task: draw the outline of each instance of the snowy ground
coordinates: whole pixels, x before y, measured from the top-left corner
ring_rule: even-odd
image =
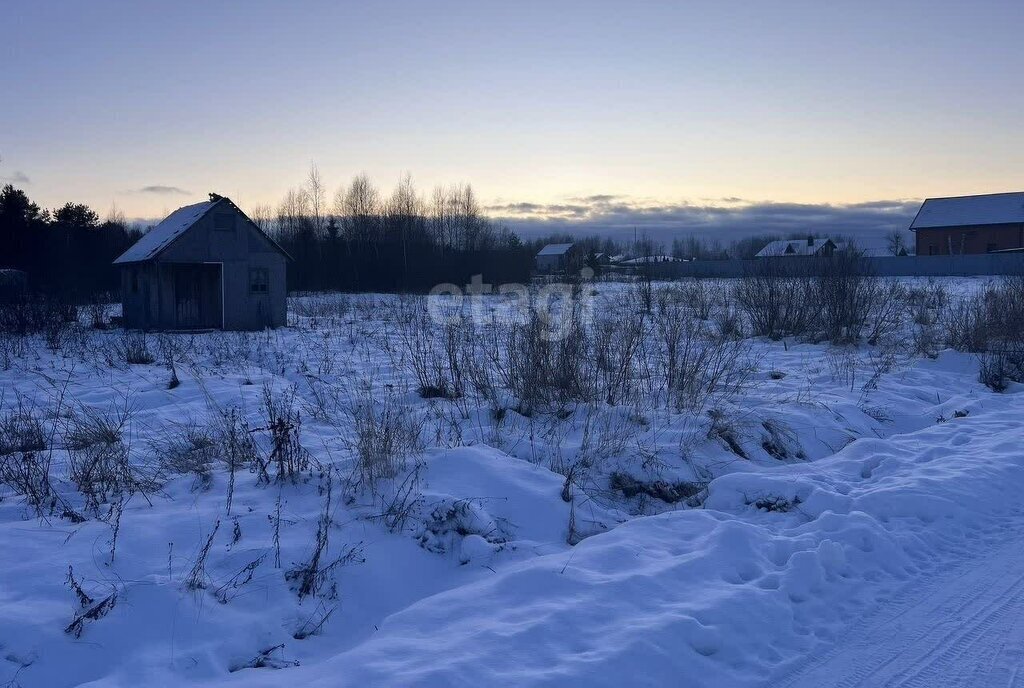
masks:
[[[336,296],[293,300],[292,327],[271,333],[150,336],[153,363],[126,364],[121,333],[81,330],[51,352],[40,338],[0,356],[0,410],[30,409],[40,420],[62,505],[42,516],[7,486],[0,489],[0,682],[14,686],[241,685],[522,685],[1014,685],[1024,636],[1018,606],[1024,563],[1015,535],[1024,525],[1020,439],[1023,402],[1015,387],[999,395],[979,384],[975,357],[946,350],[931,358],[907,354],[907,348],[745,340],[751,374],[731,394],[704,399],[700,407],[675,408],[653,384],[615,404],[579,405],[523,415],[511,400],[495,414],[495,397],[420,398],[409,360],[417,350],[395,327],[395,296]],[[231,474],[218,455],[207,470],[176,473],[166,468],[168,453],[218,418],[233,416],[265,460],[275,450],[264,396],[295,413],[306,464],[293,479],[264,481],[247,465]],[[128,418],[118,445],[153,483],[144,491],[90,505],[74,488],[67,467],[90,450],[74,438],[91,413]],[[360,410],[367,404],[416,433],[394,477],[357,481]],[[326,535],[315,592],[301,596],[296,575],[316,551],[317,534]],[[600,285],[598,311],[613,313],[621,288]],[[979,289],[983,280],[948,280],[958,293]],[[489,297],[492,312],[509,306],[504,297]],[[181,384],[170,389],[169,355]],[[87,519],[61,518],[65,505]],[[69,566],[87,602],[69,585]]]

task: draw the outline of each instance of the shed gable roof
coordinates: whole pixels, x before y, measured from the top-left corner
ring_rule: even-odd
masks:
[[[911,229],[933,228],[953,226],[1005,224],[1024,223],[1024,192],[1011,192],[994,194],[941,198],[931,198],[925,200],[911,225]]]
[[[564,243],[560,244],[549,244],[544,246],[537,254],[539,256],[551,256],[562,255],[568,252],[574,245],[573,243]]]
[[[172,213],[144,234],[139,240],[113,261],[114,265],[147,261],[155,258],[198,222],[216,205],[225,203],[242,216],[252,228],[268,240],[270,244],[288,258],[290,257],[279,244],[268,236],[225,196],[212,200],[181,207]]]
[[[207,201],[179,208],[147,232],[134,244],[114,260],[114,264],[141,262],[152,259],[203,217],[216,202]]]

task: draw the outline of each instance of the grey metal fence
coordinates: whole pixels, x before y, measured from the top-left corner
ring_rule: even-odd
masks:
[[[874,257],[863,258],[872,273],[881,276],[966,276],[989,275],[1024,275],[1024,253],[992,254],[941,256]],[[800,257],[775,257],[745,260],[704,261],[657,263],[650,266],[654,275],[659,278],[704,277],[735,278],[743,276],[764,261],[799,261],[808,259]]]

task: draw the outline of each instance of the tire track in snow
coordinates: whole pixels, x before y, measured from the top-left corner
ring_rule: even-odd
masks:
[[[844,638],[823,658],[793,675],[783,684],[795,688],[886,686],[912,688],[946,686],[1024,688],[1024,580],[1024,553],[1018,541],[999,548],[994,555],[975,561],[970,565],[891,601],[897,608],[887,607],[888,614],[871,616]]]

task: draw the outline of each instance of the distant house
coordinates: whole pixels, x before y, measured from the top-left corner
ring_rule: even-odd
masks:
[[[580,262],[579,254],[574,243],[563,243],[559,244],[547,244],[536,254],[535,263],[537,272],[543,274],[553,274],[569,272],[578,267]]]
[[[838,243],[829,238],[809,237],[805,239],[785,240],[778,240],[770,242],[756,254],[757,258],[785,256],[829,256],[841,248]]]
[[[910,227],[916,235],[917,255],[941,255],[978,254],[1017,249],[1024,249],[1024,192],[993,194],[940,198],[930,198],[924,201]]]
[[[126,327],[145,329],[207,329],[252,330],[286,325],[286,263],[289,257],[284,250],[261,230],[229,199],[210,193],[210,200],[178,209],[146,233],[113,263],[120,266],[124,323]]]

